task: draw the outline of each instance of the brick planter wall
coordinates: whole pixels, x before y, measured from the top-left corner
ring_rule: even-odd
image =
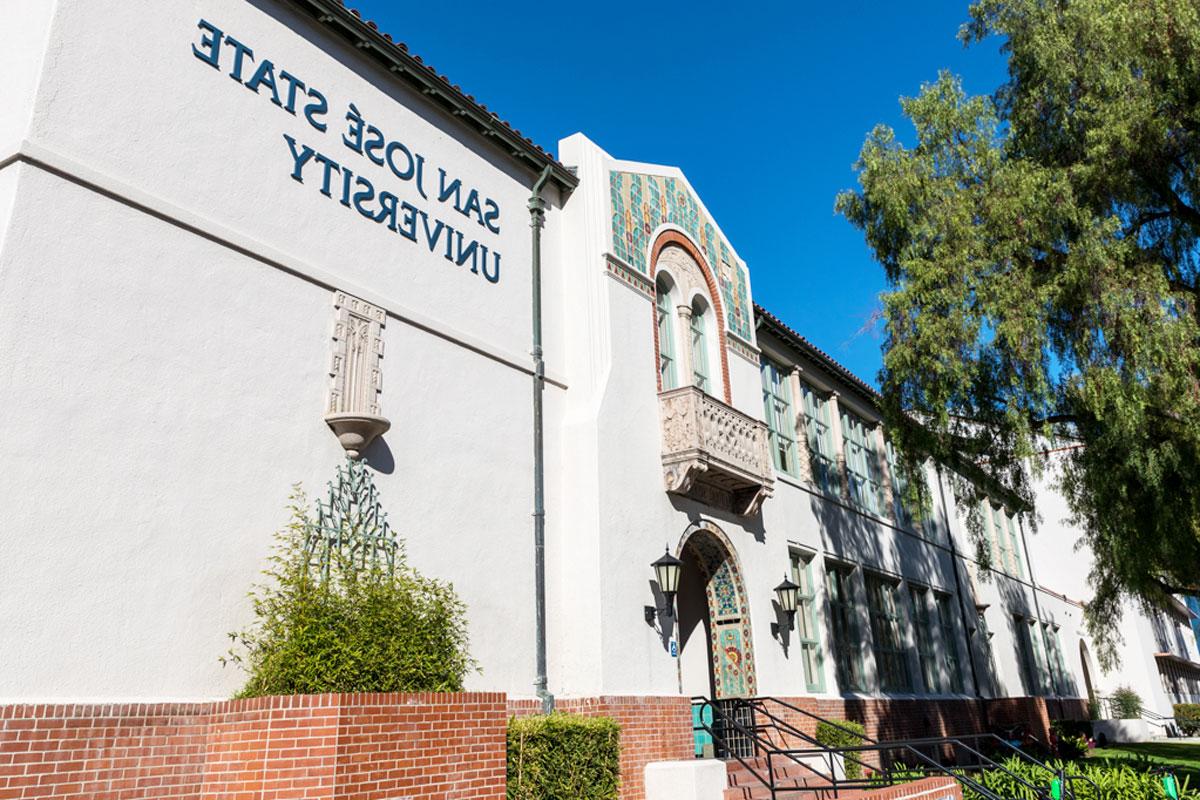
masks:
[[[621,726],[621,800],[645,800],[644,771],[646,764],[656,761],[689,759],[693,757],[693,746],[690,699],[686,697],[660,696],[603,696],[592,698],[563,698],[556,701],[556,710],[588,716],[606,716],[615,719]],[[514,716],[525,716],[541,712],[539,701],[514,700],[509,702],[509,713]]]
[[[459,693],[455,694],[351,694],[272,697],[212,703],[77,705],[17,705],[0,707],[0,800],[81,797],[121,800],[170,798],[278,800],[308,798],[382,798],[499,800],[505,796],[505,756],[506,700],[501,693]]]

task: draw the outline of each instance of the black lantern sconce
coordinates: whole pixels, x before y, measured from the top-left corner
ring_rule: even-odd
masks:
[[[778,604],[781,610],[787,613],[787,630],[791,630],[794,625],[794,620],[798,604],[798,595],[800,588],[785,575],[784,580],[774,590]],[[778,623],[772,623],[772,629],[775,636],[780,636],[782,632]]]
[[[669,549],[665,549],[664,554],[651,565],[654,571],[656,581],[665,601],[665,607],[662,613],[666,616],[673,616],[674,599],[678,589],[683,561],[670,554]],[[652,623],[657,615],[658,609],[654,606],[645,606],[645,615],[647,623]]]

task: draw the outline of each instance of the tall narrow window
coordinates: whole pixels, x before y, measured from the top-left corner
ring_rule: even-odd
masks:
[[[1053,687],[1056,693],[1060,695],[1070,694],[1070,689],[1065,662],[1063,658],[1059,627],[1050,623],[1043,623],[1043,630],[1048,650],[1047,662]]]
[[[1025,573],[1020,544],[1020,539],[1018,525],[1015,515],[1006,515],[1007,532],[1010,544],[1010,554],[1014,576],[1021,579],[1025,579]]]
[[[905,528],[913,528],[914,518],[905,499],[911,483],[908,471],[900,462],[897,454],[890,440],[885,447],[890,482],[892,491],[893,503],[892,511],[896,524]]]
[[[709,386],[705,315],[703,307],[697,304],[693,306],[690,324],[690,334],[693,375],[692,384],[704,391],[708,391]]]
[[[881,492],[878,458],[878,454],[874,444],[874,430],[863,419],[848,411],[843,411],[841,419],[845,458],[851,500],[860,507],[872,513],[879,513]]]
[[[996,506],[990,506],[992,525],[992,540],[995,546],[995,552],[996,568],[1008,574],[1011,570],[1009,554],[1008,533],[1005,522],[1007,515],[1004,508]]]
[[[813,578],[812,557],[792,552],[792,579],[799,587],[796,620],[806,687],[809,692],[820,692],[824,690],[824,679],[819,637],[816,624],[815,584]]]
[[[802,383],[802,403],[805,420],[806,435],[812,462],[812,469],[815,483],[825,492],[840,497],[840,482],[837,477],[836,456],[830,418],[829,401],[820,395],[811,386]]]
[[[1034,620],[1018,615],[1014,615],[1013,620],[1014,631],[1016,635],[1023,682],[1027,693],[1032,696],[1041,694],[1043,690],[1043,684],[1041,678],[1041,668],[1040,649],[1037,644],[1039,633]]]
[[[934,625],[928,602],[928,590],[924,587],[909,584],[909,589],[913,610],[913,623],[917,648],[925,690],[929,693],[941,693],[943,690],[937,656],[935,652]]]
[[[863,676],[859,631],[850,578],[851,572],[849,568],[826,563],[826,587],[830,611],[830,629],[838,684],[841,691],[862,691],[866,688]]]
[[[660,281],[656,287],[656,311],[658,335],[660,379],[663,391],[677,387],[673,315],[669,290]]]
[[[934,596],[942,647],[947,673],[949,677],[949,690],[956,693],[964,693],[964,678],[959,653],[958,639],[954,622],[953,600],[950,594],[935,591]]]
[[[907,657],[901,631],[896,599],[897,583],[878,575],[866,575],[866,582],[868,606],[870,613],[874,652],[881,691],[911,691],[911,683]]]
[[[768,425],[770,446],[777,470],[793,475],[797,474],[795,429],[795,418],[792,408],[790,382],[784,370],[768,360],[763,359],[761,367],[765,419]]]

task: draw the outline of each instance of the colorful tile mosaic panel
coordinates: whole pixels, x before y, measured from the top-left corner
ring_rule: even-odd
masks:
[[[673,224],[686,231],[699,246],[708,262],[716,271],[729,331],[751,343],[753,338],[747,274],[745,269],[738,263],[726,241],[718,235],[712,222],[701,209],[698,201],[681,179],[671,177],[612,171],[610,177],[612,216],[612,254],[648,276],[647,251],[652,233],[662,224]]]
[[[753,696],[756,691],[756,676],[751,641],[748,605],[740,571],[730,548],[715,531],[706,529],[694,532],[685,545],[694,552],[706,583],[705,589],[711,626],[710,644],[716,694],[718,698]]]

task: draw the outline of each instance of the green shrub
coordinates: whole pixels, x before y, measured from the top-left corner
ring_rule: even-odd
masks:
[[[1176,721],[1182,733],[1189,736],[1195,735],[1200,732],[1200,704],[1188,703],[1181,703],[1173,705],[1173,713]]]
[[[1047,765],[1054,771],[1062,770],[1068,778],[1068,784],[1076,800],[1156,800],[1164,796],[1160,777],[1148,771],[1155,766],[1147,760],[1121,763],[1081,761],[1071,762],[1052,761]],[[1035,796],[1017,777],[1038,788],[1040,795],[1045,796],[1052,776],[1043,768],[1014,757],[1004,761],[1002,765],[1008,772],[996,769],[970,774],[969,777],[1000,797],[1034,800]],[[1181,776],[1179,782],[1179,796],[1181,800],[1200,800],[1200,795],[1188,787],[1187,776]],[[984,797],[963,783],[963,800],[984,800]],[[1071,776],[1079,776],[1080,780],[1071,780]]]
[[[1095,699],[1090,699],[1087,706],[1088,710],[1088,719],[1094,721],[1101,720],[1101,705],[1099,700]]]
[[[613,719],[554,713],[549,715],[509,719],[507,739],[507,800],[616,800],[619,792],[620,727]]]
[[[235,646],[222,662],[242,665],[249,678],[237,697],[334,692],[460,691],[466,673],[475,666],[467,651],[465,609],[449,584],[425,578],[406,565],[401,548],[384,526],[392,561],[363,557],[363,548],[331,551],[323,560],[314,556],[310,545],[314,526],[303,494],[297,487],[291,499],[292,522],[276,536],[276,549],[264,574],[268,581],[250,591],[256,621],[248,630],[230,634]]]
[[[836,749],[861,745],[865,737],[865,729],[861,724],[850,721],[836,720],[835,724],[824,721],[818,723],[815,737],[819,743],[826,747]],[[860,762],[863,758],[863,752],[852,752],[844,755],[844,763],[845,775],[847,779],[856,779],[862,777],[862,766]]]
[[[1051,723],[1051,731],[1055,744],[1055,752],[1060,758],[1074,760],[1086,756],[1088,751],[1088,740],[1092,733],[1092,725],[1090,721],[1063,720],[1056,720]]]
[[[1142,700],[1136,691],[1126,686],[1116,688],[1111,697],[1112,711],[1118,719],[1135,719],[1140,717],[1142,709]]]

